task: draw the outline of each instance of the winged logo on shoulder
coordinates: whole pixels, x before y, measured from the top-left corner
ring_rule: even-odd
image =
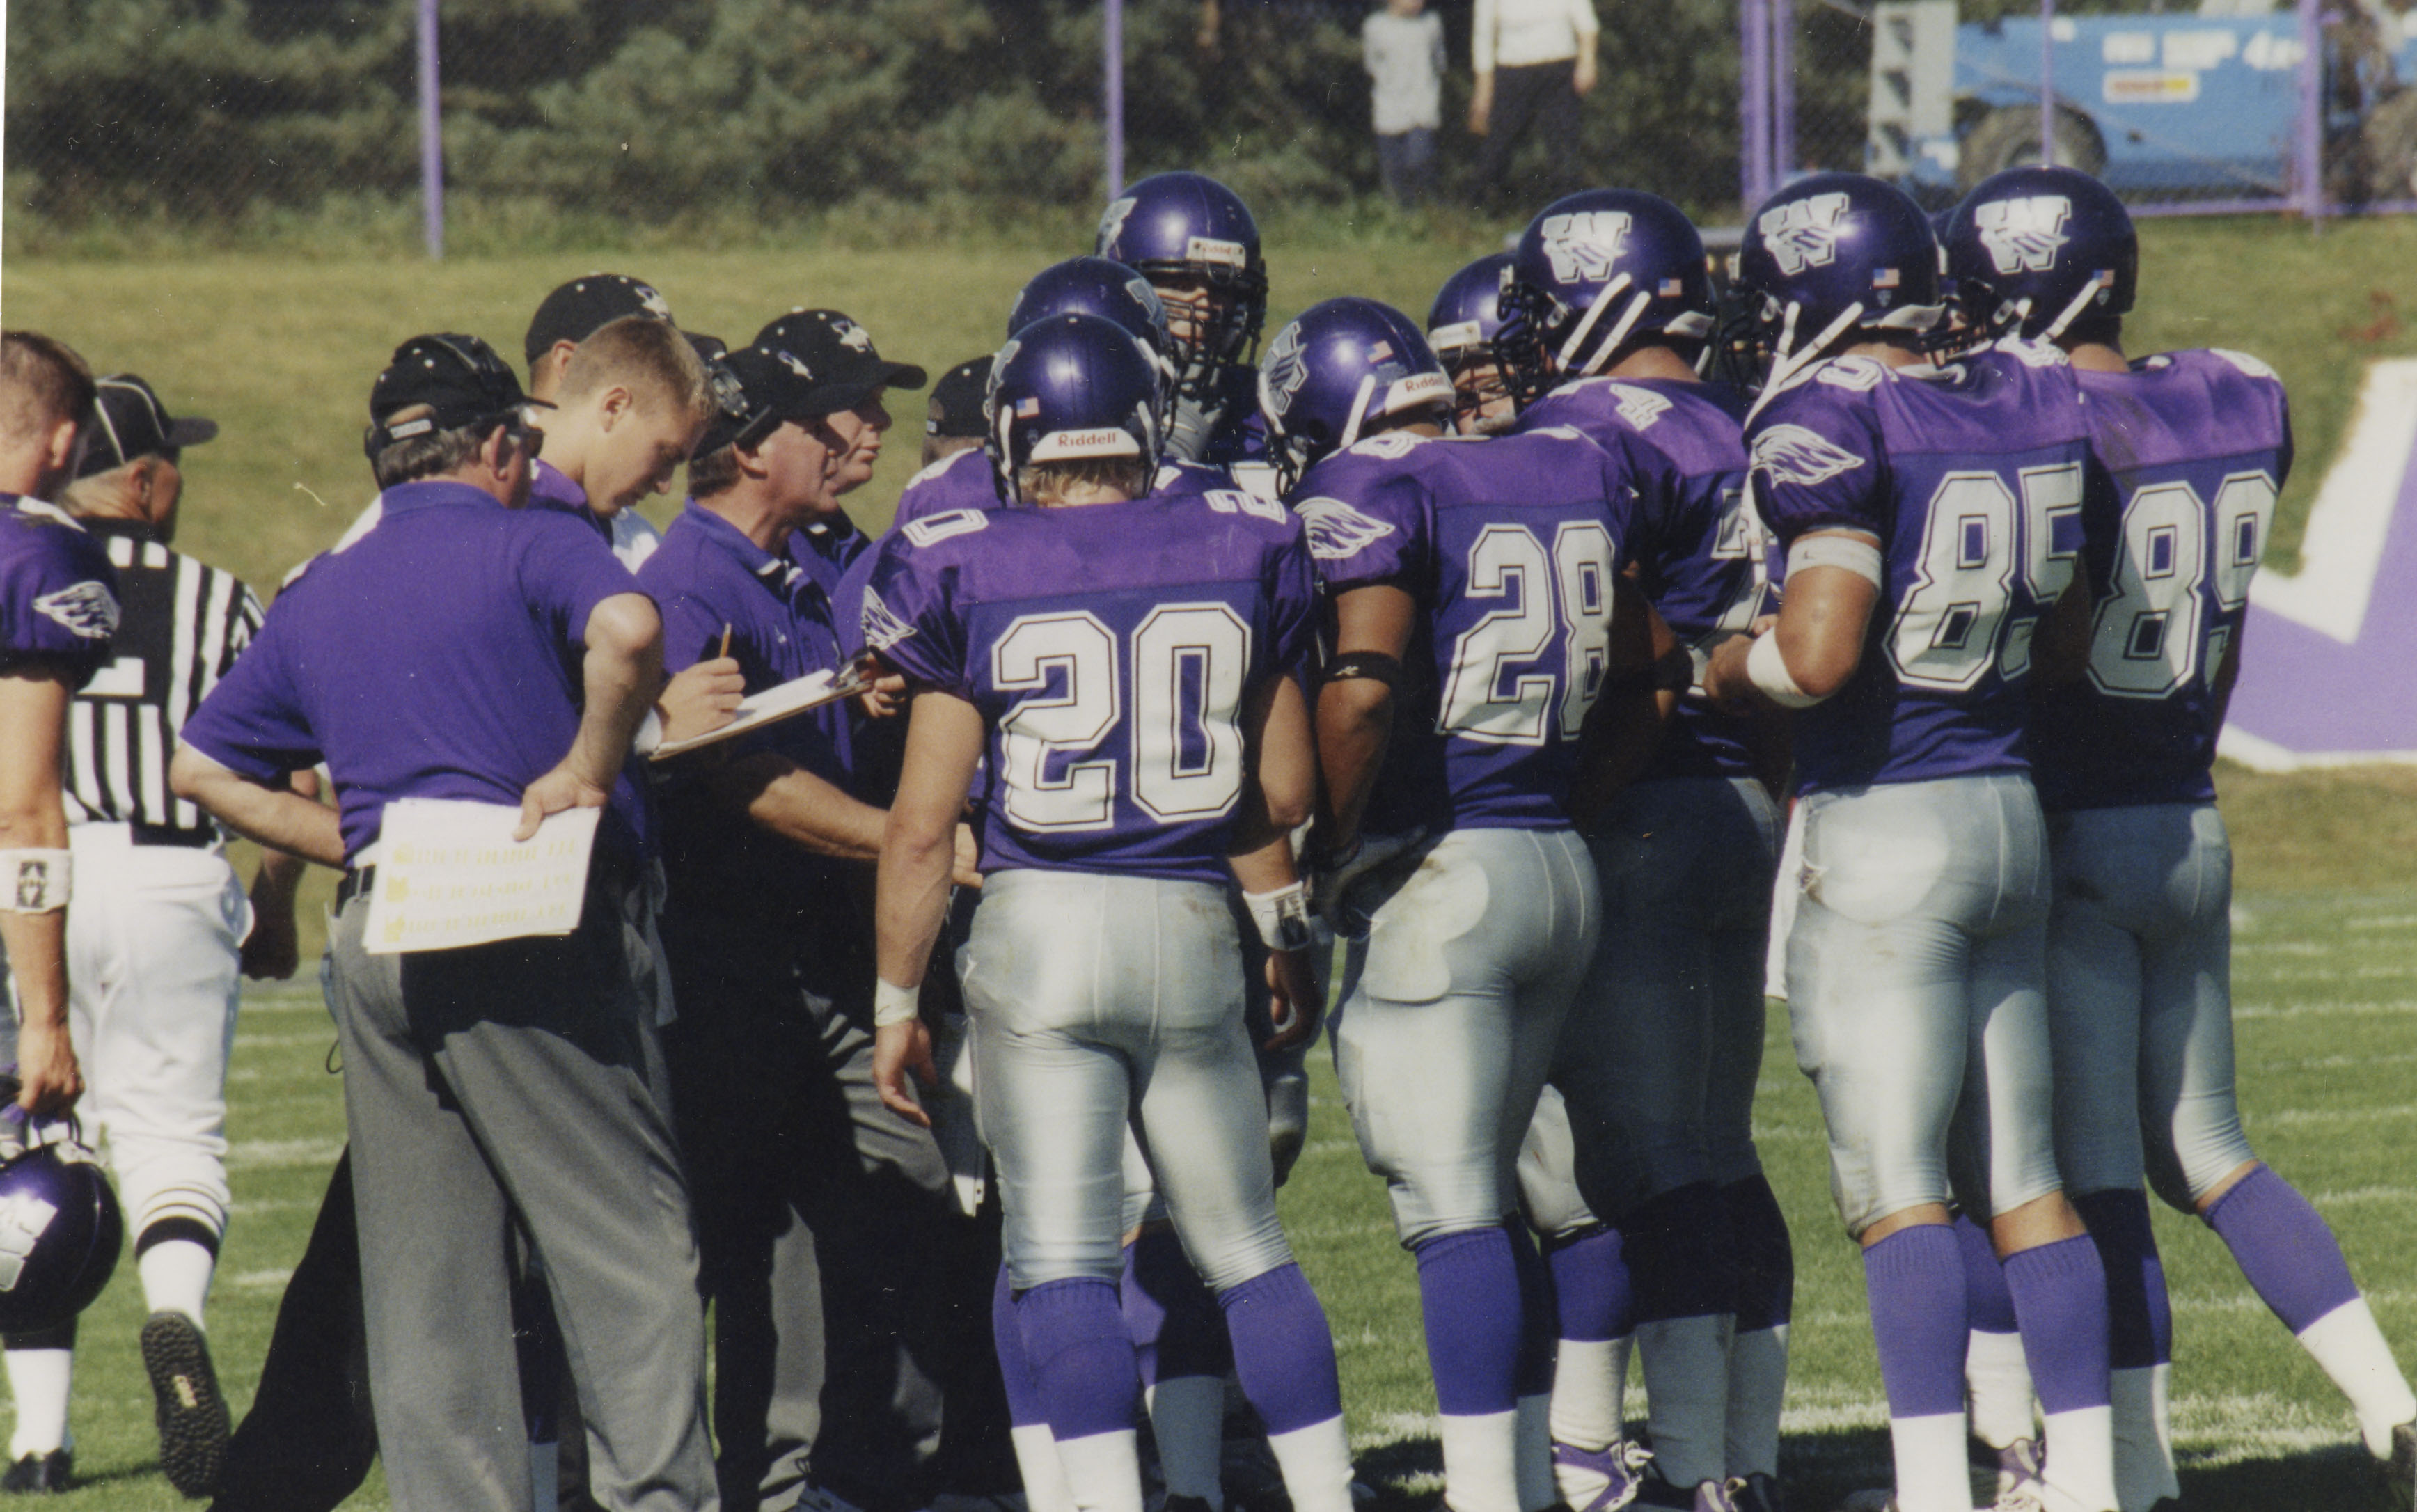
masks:
[[[867,644],[876,649],[886,649],[915,634],[915,627],[894,614],[875,591],[868,586],[862,597],[861,626]]]
[[[1355,556],[1368,545],[1395,532],[1392,525],[1372,517],[1341,500],[1321,496],[1306,500],[1294,507],[1304,525],[1309,549],[1317,560],[1340,560]]]
[[[1842,449],[1812,430],[1800,425],[1783,424],[1765,430],[1755,441],[1752,462],[1755,470],[1768,474],[1773,482],[1813,485],[1864,465],[1864,460]]]
[[[38,597],[33,604],[36,610],[83,638],[104,641],[114,635],[122,616],[117,600],[105,585],[96,580],[85,580]]]
[[[1782,274],[1792,278],[1809,267],[1829,267],[1835,258],[1839,222],[1848,206],[1848,196],[1842,191],[1813,195],[1764,212],[1756,225]]]

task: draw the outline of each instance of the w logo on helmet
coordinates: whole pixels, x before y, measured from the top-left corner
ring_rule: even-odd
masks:
[[[1135,197],[1128,195],[1117,198],[1106,206],[1099,225],[1097,246],[1098,255],[1115,257],[1117,244],[1126,221],[1136,205]]]
[[[1624,252],[1634,218],[1628,211],[1602,210],[1558,215],[1547,218],[1541,228],[1543,248],[1550,261],[1554,278],[1561,283],[1608,281],[1614,266]]]
[[[1849,196],[1844,192],[1828,192],[1795,201],[1762,213],[1756,227],[1783,276],[1794,277],[1809,267],[1829,267],[1835,259],[1839,223],[1849,206]]]
[[[1999,275],[2051,271],[2057,252],[2069,239],[2061,231],[2072,211],[2071,200],[2061,195],[2037,195],[1997,201],[1975,206],[1975,221],[1980,238]]]
[[[1296,323],[1285,327],[1270,347],[1263,372],[1263,382],[1268,407],[1280,419],[1289,408],[1291,399],[1304,385],[1308,376],[1300,327]]]
[[[27,1260],[59,1212],[55,1205],[25,1193],[18,1193],[0,1202],[0,1291],[13,1291]]]

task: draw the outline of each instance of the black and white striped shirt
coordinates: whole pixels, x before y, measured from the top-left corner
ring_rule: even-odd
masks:
[[[238,578],[150,540],[146,529],[130,522],[86,518],[80,523],[104,542],[118,576],[122,616],[110,660],[71,704],[66,806],[70,823],[124,822],[190,836],[216,836],[213,822],[193,804],[175,799],[167,785],[167,768],[184,721],[231,666],[262,622],[259,601]]]

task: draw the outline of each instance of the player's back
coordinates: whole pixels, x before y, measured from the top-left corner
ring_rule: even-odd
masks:
[[[1483,440],[1380,435],[1323,460],[1304,474],[1293,498],[1330,592],[1386,582],[1411,593],[1420,611],[1404,666],[1409,682],[1365,823],[1375,832],[1483,827],[1559,828],[1582,725],[1600,692],[1609,651],[1614,588],[1628,556],[1635,494],[1624,462],[1573,430],[1555,429]]]
[[[1841,692],[1798,715],[1795,727],[1800,787],[1808,791],[2028,770],[2024,741],[2033,635],[2078,564],[2088,425],[2070,367],[2054,348],[2009,343],[1940,369],[1895,369],[1867,358],[1833,359],[1768,403],[1749,429],[1756,507],[1784,544],[1815,530],[1856,530],[1877,538],[1884,578],[1859,668]]]
[[[2212,801],[2211,771],[2221,711],[2219,676],[2245,618],[2249,587],[2266,543],[2278,489],[2288,476],[2292,451],[2286,396],[2273,371],[2255,359],[2220,351],[2192,351],[2145,358],[2126,373],[2080,372],[2094,447],[2109,485],[2093,490],[2087,514],[2087,557],[2095,605],[2088,666],[2078,680],[2043,695],[2034,724],[2034,757],[2043,803],[2057,809]]]
[[[1310,649],[1315,592],[1300,525],[1278,507],[1234,490],[1068,508],[956,512],[914,522],[887,539],[862,601],[866,640],[908,677],[974,703],[991,730],[985,771],[976,788],[984,809],[983,866],[1095,871],[1224,882],[1225,848],[1245,786],[1246,753],[1239,722],[1246,696],[1268,677],[1290,670]]]
[[[53,661],[70,670],[70,680],[80,686],[107,657],[119,619],[116,577],[99,541],[53,505],[0,493],[0,671],[32,657]]]

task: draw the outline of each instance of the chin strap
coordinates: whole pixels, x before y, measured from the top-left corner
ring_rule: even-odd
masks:
[[[1847,306],[1819,334],[1800,347],[1793,343],[1802,307],[1792,301],[1786,308],[1781,336],[1774,352],[1772,369],[1746,418],[1749,426],[1761,408],[1818,359],[1841,335],[1851,329],[1862,317],[1865,306],[1860,300]]]
[[[2094,276],[2057,317],[2041,333],[2040,340],[2051,344],[2059,340],[2074,321],[2083,313],[2111,282],[2111,273],[2102,272]]]
[[[1589,306],[1557,353],[1558,364],[1564,373],[1574,364],[1575,355],[1583,346],[1597,323],[1633,281],[1630,273],[1622,272],[1607,284]],[[1590,364],[1587,370],[1590,374],[1594,370]]]

